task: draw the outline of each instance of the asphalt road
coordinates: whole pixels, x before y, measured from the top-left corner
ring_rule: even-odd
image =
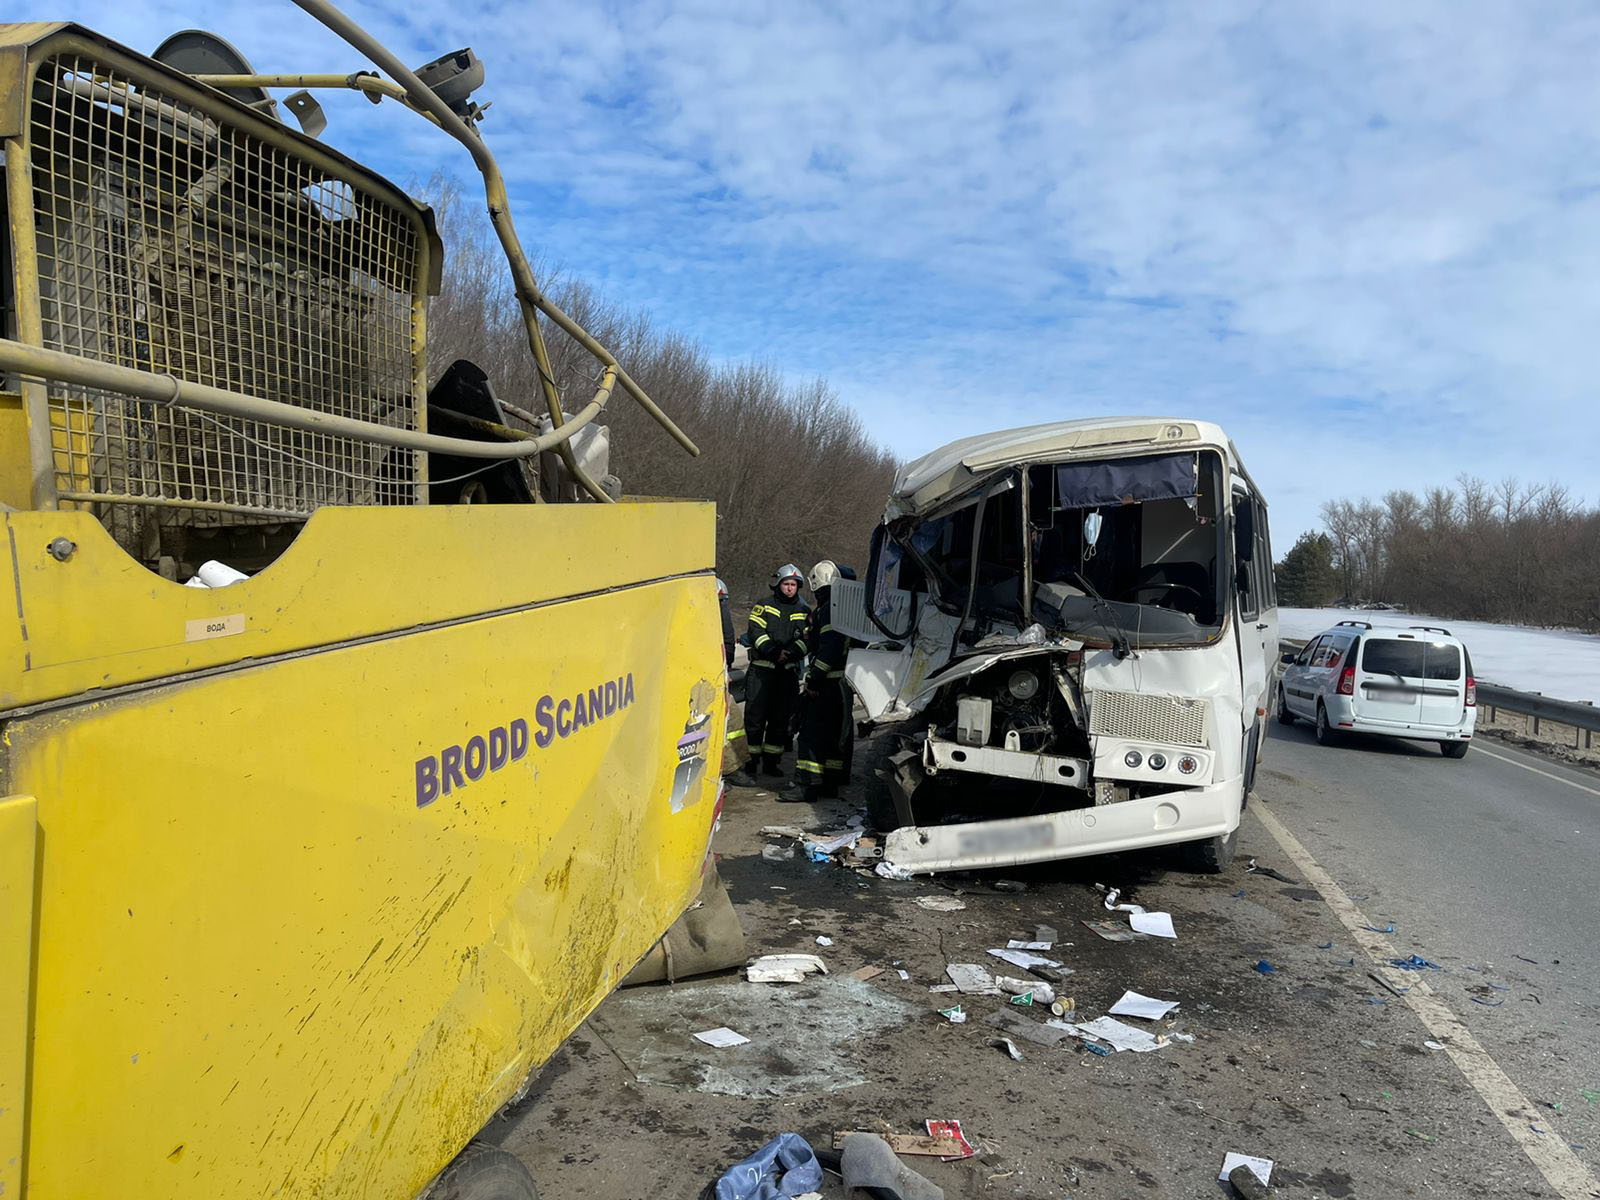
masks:
[[[981,875],[891,881],[805,860],[764,858],[761,825],[780,822],[831,828],[862,808],[863,778],[834,806],[784,805],[757,789],[732,788],[716,848],[753,953],[819,952],[832,970],[825,985],[746,985],[735,974],[614,994],[545,1069],[529,1096],[486,1133],[527,1160],[547,1199],[688,1196],[779,1132],[793,1130],[824,1146],[835,1129],[918,1130],[924,1118],[958,1118],[981,1153],[967,1162],[911,1161],[951,1197],[1210,1197],[1226,1194],[1215,1178],[1227,1149],[1272,1157],[1282,1197],[1584,1197],[1600,1167],[1600,900],[1600,779],[1485,741],[1458,762],[1425,745],[1368,743],[1319,748],[1304,729],[1275,727],[1234,867],[1219,877],[1187,876],[1158,855],[1121,856]],[[1060,932],[1054,956],[1076,972],[1065,985],[1084,1020],[1101,1015],[1126,988],[1182,1002],[1163,1030],[1194,1036],[1149,1054],[1088,1055],[1073,1041],[1049,1048],[1024,1043],[1021,1063],[993,1047],[996,998],[929,993],[950,962],[999,964],[985,954],[1046,921]],[[1172,913],[1179,939],[1104,942],[1081,923],[1107,917],[1093,883],[1122,885],[1140,904]],[[744,1029],[749,1045],[713,1051],[688,1036],[715,1023]],[[1417,955],[1439,967],[1414,973],[1384,968],[1389,957]],[[1289,884],[1246,871],[1251,856],[1295,879]],[[936,1011],[962,998],[969,1020],[952,1026]],[[865,984],[840,979],[863,965],[885,971]],[[939,913],[918,902],[953,898],[964,907]],[[1374,970],[1413,992],[1400,996],[1372,979]],[[995,889],[1000,878],[1023,882],[1022,893]]]
[[[1592,1173],[1600,1174],[1600,1108],[1584,1094],[1600,1099],[1600,776],[1481,738],[1463,761],[1444,759],[1431,744],[1357,738],[1333,748],[1318,747],[1305,724],[1275,727],[1258,792],[1308,850],[1377,925],[1395,924],[1392,940],[1403,955],[1417,954],[1446,968],[1426,976],[1539,1113],[1534,1123],[1558,1137],[1568,1116],[1588,1117],[1587,1128],[1568,1137]],[[1484,989],[1491,978],[1511,990]]]

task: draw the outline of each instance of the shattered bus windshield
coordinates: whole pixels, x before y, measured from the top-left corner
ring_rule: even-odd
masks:
[[[932,601],[955,616],[967,615],[967,630],[974,639],[1009,625],[1020,629],[1033,622],[1095,642],[1126,639],[1132,646],[1212,641],[1221,627],[1231,553],[1218,517],[1222,461],[1214,451],[1191,452],[1030,465],[996,473],[951,509],[902,527],[899,539],[928,578]]]

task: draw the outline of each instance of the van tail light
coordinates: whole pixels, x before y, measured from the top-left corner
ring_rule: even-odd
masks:
[[[1476,707],[1476,680],[1470,675],[1466,678],[1465,691],[1465,707]]]
[[[1346,666],[1340,674],[1337,691],[1341,695],[1353,696],[1355,671],[1354,666]]]

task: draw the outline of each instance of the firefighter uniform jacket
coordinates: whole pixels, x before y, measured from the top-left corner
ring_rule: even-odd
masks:
[[[787,650],[787,657],[781,668],[788,670],[795,668],[807,653],[806,637],[809,609],[799,597],[788,599],[775,592],[772,599],[755,607],[750,614],[748,634],[750,649],[750,664],[752,668],[771,668],[779,666],[780,655]]]
[[[811,657],[806,679],[806,688],[819,691],[831,681],[843,680],[845,663],[850,646],[850,639],[831,625],[831,603],[825,600],[818,606],[809,623],[811,631],[809,641]]]

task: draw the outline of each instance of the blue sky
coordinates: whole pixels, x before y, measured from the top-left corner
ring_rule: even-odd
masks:
[[[449,4],[420,0],[402,7],[352,3],[346,10],[414,65],[467,43],[487,62],[485,132],[511,179],[523,241],[544,258],[702,342],[718,359],[764,358],[798,380],[823,375],[893,451],[909,457],[971,432],[1083,415],[1151,412],[1220,420],[1270,498],[1280,555],[1327,498],[1447,482],[1460,472],[1563,482],[1589,501],[1600,497],[1596,404],[1600,331],[1600,8],[1588,3],[1005,4],[687,3]],[[346,70],[365,65],[288,3],[161,2],[78,17],[143,51],[174,29],[200,24],[233,40],[260,70]],[[467,168],[461,151],[396,106],[334,96],[326,140],[402,180]]]

